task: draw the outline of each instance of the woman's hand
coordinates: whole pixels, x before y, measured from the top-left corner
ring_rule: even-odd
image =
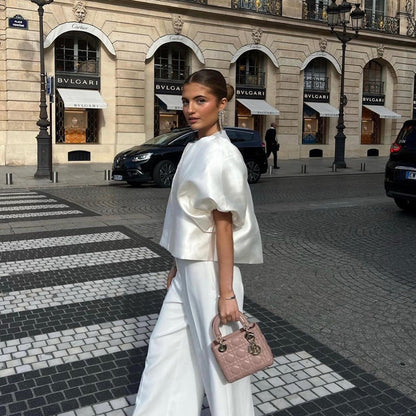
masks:
[[[169,290],[170,286],[172,282],[172,281],[176,275],[177,271],[177,269],[176,264],[174,264],[168,274],[167,279],[167,290]]]
[[[221,324],[226,324],[229,322],[239,321],[239,310],[238,305],[236,299],[229,299],[220,297],[218,301],[218,311],[220,318]]]

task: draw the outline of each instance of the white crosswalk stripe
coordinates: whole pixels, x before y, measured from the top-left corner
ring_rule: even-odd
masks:
[[[70,304],[133,294],[156,290],[161,290],[165,288],[166,284],[166,278],[168,271],[147,273],[129,276],[117,277],[109,279],[92,281],[26,290],[10,292],[0,299],[0,314],[16,313],[22,311]]]
[[[0,342],[0,377],[54,366],[70,362],[83,360],[130,349],[146,346],[158,315],[148,315],[139,317],[76,328],[12,340],[13,341]]]
[[[10,195],[0,195],[0,200],[16,200],[16,199],[24,201],[26,199],[33,199],[37,200],[41,199],[45,199],[46,197],[45,195],[39,194],[29,193],[31,194],[24,194],[14,195],[16,194]]]
[[[57,216],[66,215],[83,214],[81,211],[77,210],[69,210],[67,211],[50,211],[26,213],[18,214],[4,214],[0,215],[0,219],[4,219],[25,218],[38,217]]]
[[[136,248],[130,248],[117,250],[103,251],[70,255],[49,257],[25,260],[12,261],[0,263],[0,277],[26,273],[44,272],[54,270],[72,269],[87,266],[93,266],[114,263],[141,260],[151,258],[160,257],[156,253],[145,247],[140,247]]]
[[[0,206],[7,206],[20,205],[25,203],[28,204],[33,204],[37,203],[41,204],[50,203],[54,203],[58,202],[54,199],[49,198],[47,199],[37,199],[17,200],[0,200]]]
[[[0,242],[0,252],[25,250],[32,249],[52,247],[76,245],[81,244],[88,244],[100,242],[130,239],[126,234],[116,231],[114,232],[92,233],[84,234],[70,235],[55,237],[41,238],[22,240],[15,240]]]
[[[69,208],[69,206],[64,204],[50,204],[48,205],[27,205],[8,207],[0,207],[0,212],[9,211],[27,211],[31,210],[48,209],[65,208]]]

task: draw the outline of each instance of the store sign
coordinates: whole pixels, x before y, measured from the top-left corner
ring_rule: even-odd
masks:
[[[245,98],[256,99],[260,99],[264,100],[266,96],[266,90],[263,88],[252,88],[240,87],[236,89],[236,98]]]
[[[182,95],[182,83],[180,84],[175,83],[171,82],[155,82],[155,94],[167,94],[178,95]]]
[[[364,95],[362,101],[363,104],[373,105],[377,105],[384,106],[385,101],[385,97],[384,95],[380,95],[376,96],[374,95],[368,96],[370,95]]]
[[[28,21],[25,19],[20,15],[15,15],[14,17],[10,18],[9,19],[9,27],[13,28],[24,29],[28,29]]]
[[[304,95],[304,101],[309,102],[322,102],[329,103],[329,93],[323,92],[305,92]]]
[[[58,88],[72,88],[81,89],[100,90],[100,77],[68,74],[58,74],[55,76],[56,86]]]

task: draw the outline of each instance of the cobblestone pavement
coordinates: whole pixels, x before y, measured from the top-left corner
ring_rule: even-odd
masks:
[[[257,415],[361,415],[387,416],[416,414],[415,280],[413,246],[416,225],[415,216],[400,212],[383,194],[382,175],[368,174],[331,177],[266,178],[251,188],[264,241],[265,263],[260,267],[242,266],[246,290],[245,312],[259,323],[271,345],[276,360],[272,367],[253,376],[252,383]],[[163,281],[171,261],[168,254],[156,244],[160,234],[168,190],[146,186],[135,188],[118,184],[109,186],[63,187],[45,190],[7,189],[0,192],[0,415],[38,416],[131,415],[149,338],[164,296]],[[210,415],[205,401],[200,416]]]

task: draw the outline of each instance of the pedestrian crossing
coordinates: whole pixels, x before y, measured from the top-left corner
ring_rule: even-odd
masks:
[[[29,416],[131,415],[147,349],[148,339],[155,324],[164,295],[165,278],[171,262],[167,255],[159,246],[122,226],[113,226],[31,233],[0,237],[0,414]],[[252,320],[258,321],[270,339],[275,358],[274,365],[252,377],[256,415],[267,415],[355,388],[354,384],[307,351],[294,346],[285,349],[284,337],[276,341],[276,328],[268,327],[264,312],[249,303],[247,313]],[[200,416],[210,416],[206,400]]]
[[[14,192],[0,192],[0,223],[15,221],[26,221],[36,219],[67,218],[98,215],[77,205],[40,191],[16,191]]]

